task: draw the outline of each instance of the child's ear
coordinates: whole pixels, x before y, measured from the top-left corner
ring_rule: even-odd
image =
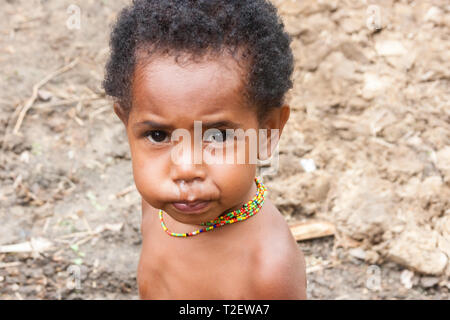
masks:
[[[115,102],[114,105],[114,111],[115,113],[124,124],[126,127],[127,123],[127,116],[123,108],[119,103]]]
[[[261,132],[260,134],[260,138],[258,146],[258,160],[266,160],[271,157],[278,144],[280,138],[283,130],[290,116],[290,108],[288,105],[284,105],[278,108],[273,108],[267,115],[262,122],[260,128],[267,130],[267,134],[263,134],[263,138],[261,140]]]

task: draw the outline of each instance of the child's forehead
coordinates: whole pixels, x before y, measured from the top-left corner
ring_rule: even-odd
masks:
[[[237,62],[231,57],[224,56],[219,59],[204,59],[199,62],[177,63],[174,57],[167,57],[162,56],[152,59],[150,63],[140,64],[136,67],[133,79],[133,107],[144,109],[152,108],[154,112],[163,111],[169,107],[177,106],[187,111],[197,106],[205,107],[210,106],[211,111],[221,106],[238,104],[242,107],[244,100],[243,90],[245,85],[244,70],[238,66]]]

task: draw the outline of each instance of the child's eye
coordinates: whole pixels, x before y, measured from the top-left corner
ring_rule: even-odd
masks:
[[[204,134],[204,139],[202,139],[206,142],[216,143],[220,143],[224,142],[231,137],[228,135],[226,130],[212,129],[208,129]]]
[[[147,133],[146,132],[146,137],[153,143],[164,143],[169,141],[169,137],[168,133],[160,130],[155,130]]]

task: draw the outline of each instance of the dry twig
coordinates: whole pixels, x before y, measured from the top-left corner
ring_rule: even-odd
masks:
[[[16,261],[14,262],[4,263],[0,263],[0,269],[3,268],[15,267],[21,265],[21,262],[20,261]]]
[[[134,185],[131,185],[129,186],[123,190],[115,194],[116,198],[118,198],[122,197],[136,189],[135,188]]]
[[[299,222],[295,223],[289,225],[291,231],[296,241],[308,240],[322,237],[334,235],[335,231],[334,225],[329,222],[325,221],[314,220],[314,221]]]
[[[31,96],[20,109],[20,112],[15,126],[13,132],[14,134],[18,134],[23,121],[28,111],[33,105],[38,96],[38,90],[53,78],[75,67],[78,62],[77,58],[67,65],[55,71],[48,75],[36,84],[33,87],[32,95]]]

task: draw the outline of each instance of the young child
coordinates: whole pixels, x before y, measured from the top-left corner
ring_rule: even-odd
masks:
[[[111,35],[111,56],[106,68],[104,86],[106,93],[115,99],[114,110],[125,126],[130,146],[135,184],[142,197],[142,228],[143,244],[138,271],[139,294],[142,299],[306,299],[306,279],[304,258],[283,217],[267,196],[261,180],[255,179],[257,163],[251,160],[255,152],[249,132],[263,133],[256,146],[258,159],[263,160],[272,155],[291,110],[283,101],[287,90],[292,87],[293,58],[288,36],[274,6],[267,0],[136,0],[120,13]],[[238,161],[242,155],[246,161]]]

